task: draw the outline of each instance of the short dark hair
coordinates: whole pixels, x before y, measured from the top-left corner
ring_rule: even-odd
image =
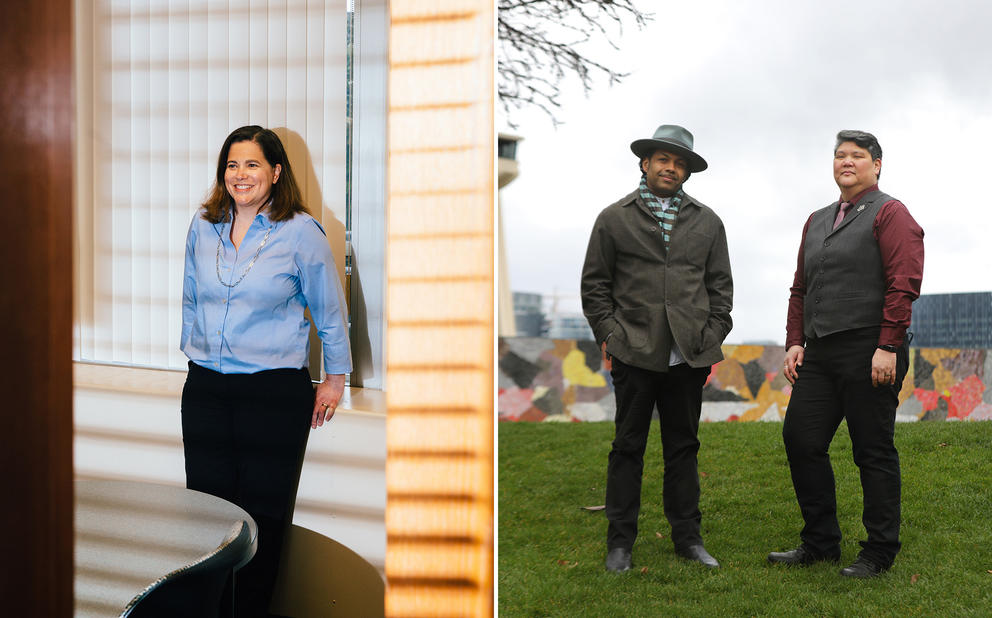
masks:
[[[278,182],[272,185],[268,213],[269,218],[274,221],[290,219],[297,213],[309,213],[302,199],[302,195],[291,168],[288,156],[277,134],[271,130],[255,125],[236,128],[226,139],[219,153],[216,174],[216,181],[204,205],[205,211],[203,218],[212,223],[227,221],[233,201],[226,188],[225,174],[230,148],[235,143],[247,141],[256,143],[260,148],[266,160],[272,167],[281,166]]]
[[[882,159],[882,149],[876,137],[872,134],[864,131],[854,130],[843,130],[838,132],[834,149],[834,153],[840,145],[845,142],[853,142],[858,146],[867,150],[871,156],[873,161]],[[880,169],[877,177],[880,178]]]

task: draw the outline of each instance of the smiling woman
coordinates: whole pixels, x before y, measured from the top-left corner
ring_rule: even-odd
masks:
[[[333,429],[312,433],[295,511],[297,525],[343,543],[379,570],[385,561],[384,414],[384,383],[384,344],[382,240],[384,125],[382,115],[359,113],[384,103],[384,53],[375,46],[389,31],[380,17],[384,1],[306,3],[265,0],[254,2],[169,0],[142,4],[77,0],[73,16],[75,51],[75,199],[64,201],[75,206],[74,263],[74,303],[64,303],[75,312],[73,357],[77,374],[89,375],[88,386],[75,382],[75,474],[89,478],[119,477],[176,484],[185,482],[178,401],[189,361],[180,348],[185,238],[192,218],[215,182],[219,148],[234,128],[253,123],[273,129],[286,149],[303,201],[326,233],[340,280],[347,281],[346,263],[355,275],[350,294],[355,365],[346,399],[335,415]],[[238,247],[245,260],[232,279],[225,273],[235,249],[227,223],[219,261],[217,233],[204,251],[204,274],[220,289],[216,270],[233,286],[253,256],[259,255],[234,296],[273,263],[271,252],[280,250],[279,229],[272,229],[264,248],[250,230]],[[311,332],[311,378],[322,368],[319,338]],[[274,218],[286,176],[284,163],[267,212]],[[281,586],[285,598],[301,598],[296,582]],[[262,147],[264,157],[273,166],[281,162]],[[366,145],[351,159],[352,141]],[[222,198],[232,199],[221,182]]]
[[[285,532],[291,520],[309,430],[330,421],[342,397],[346,375],[352,368],[343,292],[324,231],[304,205],[285,150],[274,132],[252,124],[235,130],[226,139],[217,160],[216,181],[206,202],[191,223],[186,243],[181,348],[191,361],[182,396],[182,425],[187,487],[224,498],[247,510],[258,524],[258,553],[240,572],[235,601],[239,615],[267,615]],[[308,370],[310,322],[307,309],[320,335],[326,379],[313,391]]]
[[[290,160],[280,139],[274,132],[256,125],[237,128],[225,140],[218,157],[214,184],[204,205],[207,220],[216,223],[223,221],[232,212],[230,206],[235,205],[233,215],[255,214],[267,205],[271,218],[279,221],[291,218],[296,213],[309,213],[291,168]]]
[[[232,144],[228,154],[228,159],[224,176],[225,186],[235,205],[237,211],[260,210],[268,199],[273,186],[277,181],[282,168],[280,164],[270,165],[259,145],[252,141],[242,141]]]

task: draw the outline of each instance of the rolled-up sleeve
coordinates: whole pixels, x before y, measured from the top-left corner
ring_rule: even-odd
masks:
[[[323,229],[315,220],[302,232],[297,252],[297,265],[302,291],[323,347],[324,373],[329,374],[343,374],[352,372],[352,362],[347,325],[347,307],[333,256]]]

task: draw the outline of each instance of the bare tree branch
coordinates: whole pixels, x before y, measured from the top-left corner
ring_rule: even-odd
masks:
[[[611,85],[618,83],[628,74],[616,71],[579,51],[577,47],[594,39],[604,39],[615,49],[620,49],[611,36],[615,30],[616,40],[622,39],[624,22],[631,21],[640,29],[653,17],[637,9],[632,0],[499,0],[497,21],[499,41],[498,60],[498,94],[509,124],[515,128],[510,112],[532,106],[543,110],[557,126],[555,111],[560,108],[561,82],[571,75],[577,77],[586,95],[591,91],[595,78],[605,76]]]

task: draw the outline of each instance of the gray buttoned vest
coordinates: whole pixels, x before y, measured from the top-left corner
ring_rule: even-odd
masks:
[[[881,324],[885,290],[884,272],[878,245],[873,233],[873,225],[880,208],[894,198],[880,191],[872,191],[863,196],[850,210],[836,230],[832,229],[839,202],[816,211],[811,218],[804,243],[804,272],[806,291],[804,303],[804,333],[807,339],[822,337],[842,331]]]

